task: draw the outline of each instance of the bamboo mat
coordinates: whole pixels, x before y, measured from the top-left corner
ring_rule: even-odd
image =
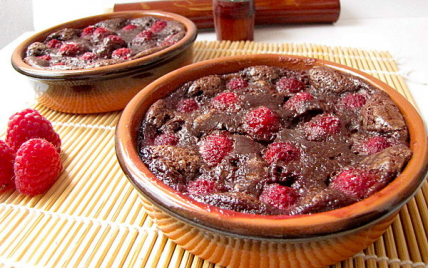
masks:
[[[185,251],[164,236],[147,216],[139,200],[137,193],[128,182],[117,163],[114,147],[114,130],[121,112],[90,115],[73,115],[56,112],[37,104],[34,107],[50,120],[61,137],[63,142],[62,159],[65,169],[55,184],[46,194],[33,197],[27,197],[11,191],[0,195],[0,267],[105,267],[196,268],[221,267],[205,261]],[[417,268],[428,267],[428,186],[426,182],[415,197],[402,209],[392,225],[380,239],[353,257],[330,267],[359,267],[377,268],[396,267]],[[414,101],[391,55],[385,51],[370,51],[353,48],[331,47],[307,44],[282,44],[243,42],[196,42],[195,47],[195,61],[240,54],[271,53],[300,55],[329,60],[357,68],[374,76],[389,84],[413,103]],[[5,128],[0,133],[0,137],[4,138]]]

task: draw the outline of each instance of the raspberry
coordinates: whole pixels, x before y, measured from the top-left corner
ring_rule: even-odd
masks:
[[[97,56],[95,53],[91,52],[87,52],[85,53],[81,56],[81,59],[87,61],[92,60],[98,57]]]
[[[214,193],[219,191],[214,181],[207,179],[202,178],[198,178],[197,180],[189,182],[187,186],[187,190],[189,194],[193,194],[197,195],[204,194]]]
[[[218,110],[225,110],[229,109],[233,110],[237,108],[237,104],[239,100],[236,94],[227,92],[222,92],[216,96],[212,99],[211,103],[214,108]]]
[[[157,21],[151,26],[150,31],[154,32],[152,33],[157,33],[164,29],[166,27],[167,23],[167,22],[163,20],[159,20]]]
[[[343,170],[333,178],[330,183],[329,187],[333,189],[339,190],[345,193],[361,200],[368,197],[374,193],[378,191],[385,186],[385,182],[381,180],[379,176],[374,173],[361,169],[353,168],[349,168]]]
[[[274,207],[281,209],[285,209],[292,205],[296,203],[298,195],[292,188],[278,184],[274,183],[265,187],[261,194],[259,198],[260,201],[268,204]]]
[[[224,134],[210,134],[204,138],[201,142],[199,146],[199,151],[202,157],[207,164],[211,166],[217,165],[225,157],[232,151],[233,147],[233,140]]]
[[[280,121],[277,115],[273,111],[266,107],[262,106],[252,110],[248,112],[244,118],[244,124],[243,126],[245,131],[252,137],[257,140],[270,140],[273,133],[279,130],[280,125]]]
[[[248,82],[244,79],[240,77],[236,77],[229,80],[226,85],[226,88],[230,90],[240,90],[245,88],[248,86]]]
[[[63,56],[75,56],[83,52],[84,52],[85,49],[83,45],[76,43],[65,43],[64,45],[63,43],[59,49],[59,54]]]
[[[129,31],[137,28],[137,26],[135,25],[130,24],[125,26],[121,29],[124,31]]]
[[[31,139],[22,144],[19,150],[17,151],[14,166],[16,188],[20,193],[31,196],[45,193],[52,186],[62,170],[62,165],[60,156],[55,147],[49,142],[43,139]]]
[[[290,143],[286,142],[281,142],[277,143],[274,143],[270,144],[264,154],[263,158],[270,164],[278,162],[283,162],[287,163],[291,161],[298,160],[300,156],[300,151],[297,147]]]
[[[163,46],[170,46],[178,42],[178,40],[173,38],[177,35],[176,34],[172,34],[168,36],[164,39],[164,42],[160,45]]]
[[[383,150],[391,146],[391,145],[386,138],[379,136],[374,136],[376,137],[372,137],[367,140],[362,144],[360,153],[364,155],[369,155],[374,154]]]
[[[121,48],[114,50],[112,53],[112,59],[122,59],[126,60],[130,58],[131,56],[131,50],[128,48]]]
[[[93,26],[89,26],[85,28],[84,28],[81,33],[81,37],[89,36],[93,34],[96,28]]]
[[[46,44],[47,47],[52,48],[60,48],[62,43],[62,42],[56,39],[51,39],[53,40],[48,41]]]
[[[13,149],[11,150],[17,151],[21,145],[26,141],[33,138],[41,138],[45,139],[50,142],[56,147],[58,152],[60,152],[61,141],[59,136],[54,130],[51,123],[36,110],[32,109],[26,109],[22,111],[17,113],[16,113],[10,117],[7,130],[6,137],[6,143]]]
[[[109,58],[120,59],[128,59],[130,56],[131,51],[126,48],[126,43],[122,38],[116,35],[109,35],[103,39],[102,44],[96,47],[94,53],[96,53],[99,57],[107,59]],[[121,50],[120,50],[113,55],[112,54],[114,51],[121,48],[125,48],[127,49]]]
[[[195,100],[193,99],[182,99],[177,105],[176,110],[177,108],[177,111],[185,113],[188,113],[198,109],[199,107]]]
[[[124,39],[117,35],[108,35],[103,42],[108,45],[112,47],[117,47],[117,48],[121,47],[126,46],[126,41],[125,43]]]
[[[154,139],[154,145],[170,145],[174,146],[178,144],[179,138],[175,135],[170,133],[167,133],[159,135]]]
[[[44,55],[36,57],[39,58],[43,60],[50,61],[51,60],[51,56],[49,55]]]
[[[136,40],[137,38],[139,42],[142,42],[151,40],[153,37],[153,32],[149,30],[145,30],[141,32],[136,36]]]
[[[305,123],[304,128],[305,134],[307,139],[311,141],[321,141],[326,139],[330,135],[338,133],[340,131],[341,123],[340,119],[334,115],[328,114],[319,114],[310,120],[309,122]]]
[[[366,102],[366,98],[362,95],[357,93],[348,93],[341,99],[341,103],[346,106],[346,107],[351,109],[354,108],[359,108],[363,106]]]
[[[299,80],[295,78],[291,78],[283,77],[277,81],[276,86],[278,92],[283,93],[296,93],[305,89],[305,84]]]
[[[168,40],[164,41],[161,45],[162,46],[171,46],[177,43],[177,41],[175,40]]]
[[[2,140],[0,140],[0,193],[5,191],[9,189],[13,189],[15,188],[14,177],[14,170],[13,168],[14,164],[15,154],[13,150]]]
[[[103,27],[99,27],[97,28],[93,31],[93,35],[98,39],[99,39],[99,40],[104,38],[112,34],[113,33],[109,30]]]
[[[299,106],[300,105],[305,102],[311,100],[315,98],[309,93],[307,92],[299,92],[286,101],[283,106],[285,109],[292,110],[297,110]]]

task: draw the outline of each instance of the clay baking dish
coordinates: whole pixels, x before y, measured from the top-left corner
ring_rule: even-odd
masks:
[[[416,192],[421,187],[427,173],[428,163],[428,153],[427,136],[423,121],[411,104],[390,86],[360,71],[331,62],[294,56],[274,55],[249,55],[216,59],[189,65],[166,75],[147,86],[133,98],[124,110],[116,129],[116,151],[119,162],[126,176],[141,196],[144,206],[159,228],[171,239],[183,248],[208,261],[229,267],[306,267],[323,267],[351,257],[375,241],[390,225],[401,208]],[[155,177],[142,162],[137,151],[137,137],[142,119],[149,106],[157,100],[165,96],[186,82],[208,75],[230,73],[255,65],[266,65],[305,69],[315,66],[327,66],[356,76],[387,92],[402,112],[410,132],[410,146],[413,151],[413,155],[402,173],[384,189],[361,201],[339,209],[310,215],[290,216],[266,216],[247,214],[226,210],[199,203],[173,190]]]
[[[196,25],[186,18],[176,14],[159,11],[131,11],[98,15],[75,20],[61,24],[37,33],[20,44],[12,54],[12,65],[19,72],[32,80],[38,102],[57,111],[71,113],[96,113],[120,110],[124,108],[131,98],[146,85],[163,75],[178,68],[193,62],[193,44],[197,34]],[[80,29],[106,19],[121,18],[133,19],[144,16],[151,16],[168,20],[175,20],[180,22],[185,26],[186,34],[179,42],[167,48],[140,58],[108,66],[79,70],[68,70],[62,71],[46,70],[30,66],[23,61],[27,47],[33,42],[42,41],[50,34],[56,31],[67,27]]]

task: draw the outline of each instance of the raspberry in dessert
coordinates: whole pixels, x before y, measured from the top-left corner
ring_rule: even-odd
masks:
[[[398,176],[412,155],[409,145],[409,134],[403,117],[398,108],[386,93],[357,77],[326,67],[313,67],[306,71],[269,66],[252,66],[234,73],[207,76],[186,83],[166,97],[157,101],[150,107],[142,121],[138,144],[141,159],[158,178],[174,189],[202,203],[240,212],[271,215],[294,215],[318,213],[343,207],[362,200],[379,191]]]
[[[131,19],[124,19],[120,18],[105,20],[81,29],[64,28],[51,34],[42,42],[36,42],[31,44],[27,49],[24,61],[30,65],[39,68],[53,70],[65,70],[86,69],[110,65],[142,57],[156,52],[166,48],[176,43],[184,37],[186,32],[184,25],[177,21],[173,20],[166,20],[149,16]]]

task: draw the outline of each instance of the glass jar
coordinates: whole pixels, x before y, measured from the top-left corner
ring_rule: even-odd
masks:
[[[213,10],[214,22],[217,40],[226,40],[237,41],[248,40],[252,41],[254,38],[254,31],[255,9],[254,0],[213,0]]]

